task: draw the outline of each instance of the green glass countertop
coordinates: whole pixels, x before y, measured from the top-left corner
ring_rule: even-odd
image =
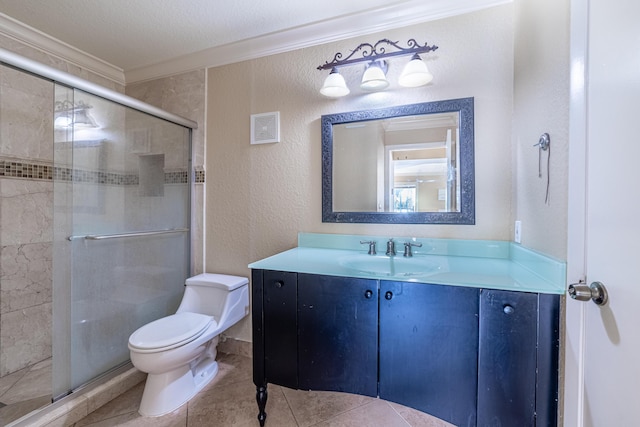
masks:
[[[511,242],[501,241],[437,239],[394,237],[397,255],[390,257],[385,255],[386,243],[390,237],[300,233],[297,247],[249,264],[249,268],[348,277],[414,282],[554,294],[565,293],[566,263],[541,254]],[[404,243],[408,241],[421,243],[422,247],[413,247],[413,257],[403,257]],[[368,245],[359,242],[372,240],[377,242],[377,255],[367,255]]]

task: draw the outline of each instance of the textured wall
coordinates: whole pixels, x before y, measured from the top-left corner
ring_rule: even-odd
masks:
[[[395,235],[423,237],[488,239],[510,240],[512,174],[511,132],[513,77],[513,6],[509,4],[465,15],[230,65],[208,69],[206,232],[206,270],[248,276],[248,263],[296,246],[298,232]],[[422,225],[331,224],[321,222],[321,165],[320,116],[325,114],[463,97],[475,97],[476,199],[476,226]],[[357,67],[343,68],[343,74],[352,88],[352,94],[339,100],[326,99],[317,92],[327,74],[316,70],[317,66],[332,58],[337,51],[347,52],[362,42],[375,42],[383,37],[403,43],[412,38],[440,46],[435,54],[425,56],[435,79],[429,86],[413,89],[399,88],[395,83],[385,92],[364,95],[354,88],[362,70]],[[250,114],[280,111],[282,140],[277,144],[250,145]],[[246,320],[229,331],[229,335],[250,341],[250,323]],[[405,61],[392,61],[388,76],[393,83],[396,79]]]
[[[566,259],[569,119],[569,86],[570,82],[569,67],[569,0],[542,0],[538,1],[515,1],[515,52],[513,133],[514,147],[514,162],[516,173],[513,198],[515,202],[514,219],[522,220],[522,245],[561,259]],[[538,177],[538,148],[533,146],[544,131],[550,134],[551,142],[549,201],[545,203],[547,183],[547,152],[542,152],[542,177]]]

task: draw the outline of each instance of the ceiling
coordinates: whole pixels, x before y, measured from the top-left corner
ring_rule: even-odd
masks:
[[[281,0],[0,0],[0,33],[39,48],[122,83],[128,83],[172,74],[206,66],[214,66],[389,29],[454,15],[509,2],[505,0],[327,0],[320,1]]]

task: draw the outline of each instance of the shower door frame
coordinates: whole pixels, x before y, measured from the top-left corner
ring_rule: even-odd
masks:
[[[22,56],[0,47],[0,64],[28,73],[52,82],[54,89],[56,84],[72,89],[78,89],[89,94],[100,97],[118,104],[183,127],[188,130],[188,136],[187,183],[188,187],[187,204],[189,211],[187,221],[190,229],[181,231],[193,233],[191,207],[193,196],[193,177],[192,152],[193,130],[199,127],[196,122],[163,110],[159,108],[123,94],[96,84]],[[74,390],[53,397],[54,401],[76,391]],[[193,267],[190,261],[187,266],[187,271]],[[96,378],[101,377],[109,371],[100,374]],[[51,141],[53,145],[53,136]]]

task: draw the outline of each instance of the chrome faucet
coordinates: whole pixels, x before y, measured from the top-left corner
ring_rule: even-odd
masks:
[[[422,247],[422,243],[418,243],[406,242],[404,244],[404,252],[403,256],[406,257],[412,257],[413,255],[412,250],[412,246],[417,247]]]
[[[376,241],[360,241],[361,244],[369,244],[368,255],[376,255]]]
[[[390,239],[389,239],[387,243],[386,256],[395,256],[396,254],[395,243],[392,238]]]

